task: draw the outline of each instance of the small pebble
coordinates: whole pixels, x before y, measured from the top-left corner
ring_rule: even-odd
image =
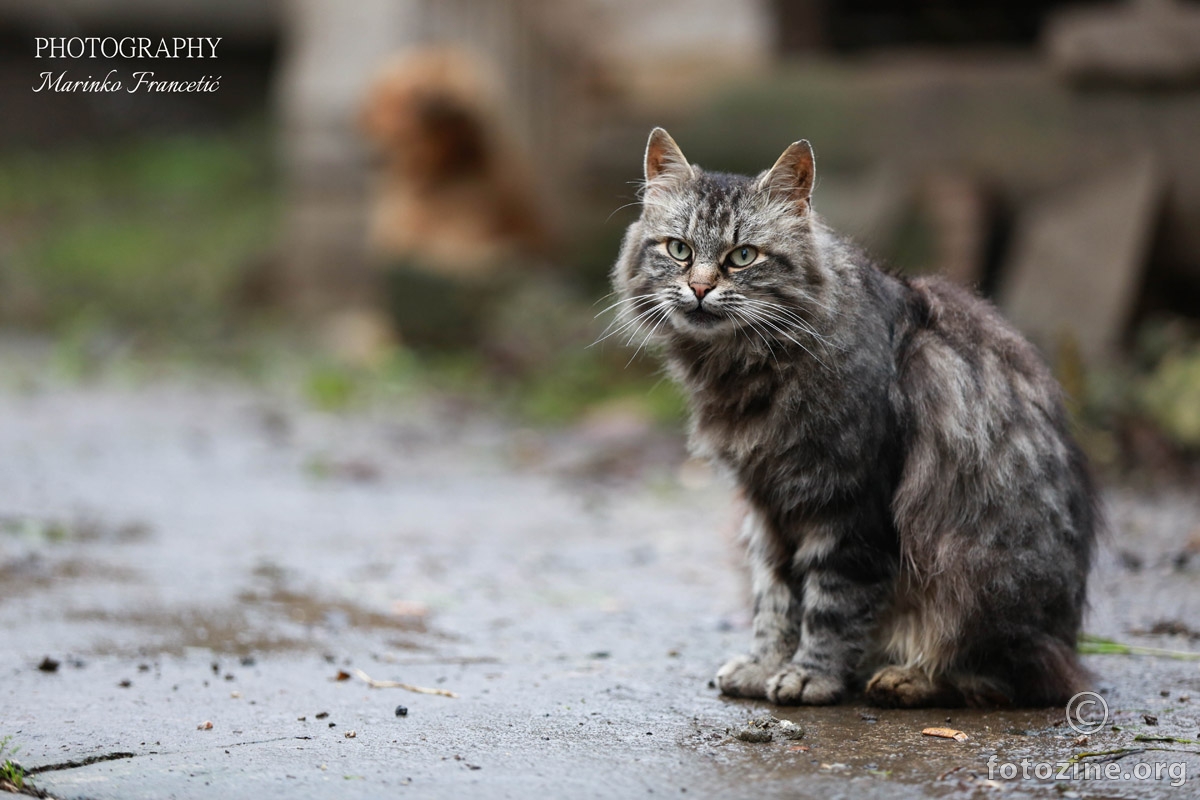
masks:
[[[771,728],[779,724],[779,720],[769,715],[765,715],[751,720],[733,736],[742,741],[754,743],[761,743],[771,741],[773,737]]]
[[[402,705],[398,705],[395,709],[395,717],[402,717],[407,716],[408,712],[408,708]]]
[[[803,738],[805,734],[804,729],[799,725],[788,720],[781,720],[777,726],[777,730],[782,737],[787,739],[796,740]]]
[[[344,733],[345,738],[350,739],[356,738],[357,735],[355,730],[351,730]]]
[[[1159,723],[1157,716],[1149,714],[1144,714],[1143,718],[1146,724],[1150,726],[1157,726]]]
[[[771,741],[773,737],[772,732],[768,729],[755,727],[751,725],[748,725],[734,734],[734,737],[742,741],[753,743],[763,743]]]
[[[45,672],[52,673],[57,671],[60,665],[60,662],[48,656],[46,656],[40,663],[37,668],[39,670]]]

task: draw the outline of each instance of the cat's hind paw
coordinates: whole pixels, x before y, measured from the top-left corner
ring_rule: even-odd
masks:
[[[766,697],[770,702],[782,705],[825,705],[837,703],[845,693],[845,685],[843,681],[834,676],[806,669],[798,665],[792,664],[769,678],[766,684]]]
[[[722,694],[733,697],[760,699],[765,698],[767,680],[774,670],[766,667],[754,656],[744,655],[730,660],[720,668],[715,679]]]
[[[954,690],[943,682],[933,680],[925,671],[915,667],[888,666],[879,670],[867,683],[864,693],[867,701],[876,706],[907,708],[938,706],[956,706],[962,703]]]

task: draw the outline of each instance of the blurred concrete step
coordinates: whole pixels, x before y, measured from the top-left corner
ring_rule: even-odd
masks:
[[[1045,34],[1046,50],[1052,64],[1059,73],[1074,81],[1145,85],[1200,85],[1200,10],[1193,5],[1172,0],[1138,0],[1114,6],[1106,5],[1099,8],[1068,8],[1053,16],[1047,25]]]
[[[1001,287],[1000,304],[1010,319],[1049,353],[1067,336],[1073,339],[1086,359],[1095,360],[1111,355],[1118,344],[1138,295],[1165,189],[1165,181],[1152,153],[1137,153],[1079,181],[1059,193],[1031,203],[1018,219],[1011,255]]]

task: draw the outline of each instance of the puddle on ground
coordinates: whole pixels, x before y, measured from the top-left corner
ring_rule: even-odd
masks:
[[[11,559],[0,566],[0,603],[36,590],[49,590],[60,588],[64,581],[90,581],[128,583],[136,581],[140,574],[134,569],[77,557],[53,559],[36,552]]]
[[[425,610],[421,608],[408,609],[409,613],[388,613],[366,608],[346,600],[323,599],[313,594],[280,587],[274,587],[266,591],[250,590],[239,593],[238,600],[246,606],[260,608],[285,616],[293,622],[310,626],[321,626],[337,629],[351,628],[374,630],[383,629],[422,633],[428,633]]]
[[[87,516],[64,519],[14,515],[0,516],[0,536],[8,536],[34,543],[44,543],[53,544],[71,542],[87,543],[98,542],[117,544],[143,542],[152,537],[153,529],[149,523],[137,519],[114,523]]]
[[[127,610],[77,609],[61,612],[66,621],[85,624],[85,634],[96,637],[98,645],[76,650],[95,655],[130,655],[145,652],[145,644],[134,647],[117,646],[98,626],[140,628],[139,638],[151,637],[154,652],[177,656],[199,647],[217,654],[245,655],[305,650],[322,652],[325,640],[346,632],[394,633],[383,642],[392,650],[428,651],[431,640],[446,641],[456,638],[431,628],[424,609],[402,605],[395,614],[368,608],[344,599],[332,599],[280,586],[264,590],[249,590],[239,593],[235,604],[219,608],[169,610],[140,608]]]

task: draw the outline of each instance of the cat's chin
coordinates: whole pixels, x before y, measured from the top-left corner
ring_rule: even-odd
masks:
[[[704,337],[718,335],[733,326],[731,320],[726,316],[712,313],[700,308],[687,311],[678,311],[673,314],[672,321],[675,328],[681,332]]]

